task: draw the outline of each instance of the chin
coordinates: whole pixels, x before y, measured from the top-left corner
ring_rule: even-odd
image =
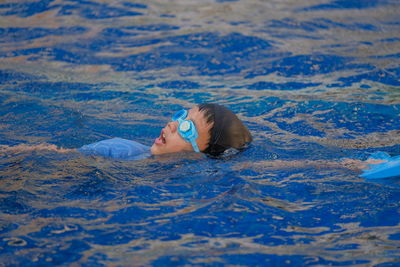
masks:
[[[152,155],[156,155],[159,154],[158,148],[157,148],[155,144],[153,144],[150,149]]]
[[[154,155],[159,155],[168,153],[170,153],[166,151],[162,149],[162,148],[155,144],[153,144],[150,149],[151,150],[151,154]]]

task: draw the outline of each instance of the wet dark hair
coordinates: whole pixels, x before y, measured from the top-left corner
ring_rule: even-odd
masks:
[[[247,147],[248,144],[252,141],[252,137],[248,129],[232,111],[222,105],[210,103],[204,103],[198,105],[199,110],[203,112],[207,123],[213,124],[210,130],[210,139],[207,148],[201,152],[213,156],[219,156],[228,149],[233,148],[237,150],[241,150]]]

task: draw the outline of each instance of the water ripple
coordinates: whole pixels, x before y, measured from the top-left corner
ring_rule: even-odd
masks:
[[[357,170],[345,168],[341,161],[345,158],[364,160],[374,151],[381,150],[393,155],[400,154],[399,31],[398,2],[393,0],[370,1],[246,1],[128,1],[73,0],[65,1],[41,0],[37,1],[3,1],[0,5],[0,223],[0,261],[7,266],[90,265],[144,266],[193,265],[241,265],[245,266],[292,265],[395,265],[399,260],[400,237],[399,220],[399,182],[397,178],[374,181],[361,180]],[[51,144],[70,149],[107,138],[116,137],[131,139],[150,145],[174,112],[200,102],[216,102],[231,108],[248,126],[254,138],[252,145],[241,153],[218,159],[183,153],[131,162],[84,156],[70,150],[39,149]]]

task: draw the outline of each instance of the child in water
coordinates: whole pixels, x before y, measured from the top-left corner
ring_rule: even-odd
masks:
[[[83,146],[77,150],[86,155],[92,155],[108,157],[127,160],[137,160],[146,158],[152,155],[157,155],[189,151],[200,152],[212,156],[219,156],[229,149],[242,150],[252,141],[252,137],[248,129],[232,111],[222,105],[206,103],[197,105],[188,111],[184,110],[179,111],[173,115],[172,120],[161,130],[159,138],[157,137],[151,147],[146,146],[137,142],[120,138],[109,139]],[[388,154],[381,152],[374,153],[366,162],[350,159],[346,159],[338,163],[324,163],[327,165],[333,165],[346,168],[364,170],[361,177],[368,178],[380,178],[400,176],[400,156],[391,158]],[[0,152],[6,153],[14,151],[43,150],[41,149],[54,150],[61,152],[65,152],[76,151],[69,149],[60,149],[53,145],[48,145],[28,146],[21,145],[13,147],[2,146]],[[298,161],[288,162],[284,162],[276,160],[274,164],[275,167],[282,167],[308,165],[304,162]]]

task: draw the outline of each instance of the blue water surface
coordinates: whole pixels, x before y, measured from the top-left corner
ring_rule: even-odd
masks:
[[[18,1],[4,0],[0,5],[0,266],[188,266],[315,266],[400,266],[400,180],[396,178],[377,180],[362,180],[356,165],[340,163],[344,159],[365,160],[374,151],[384,151],[392,155],[400,155],[400,3],[395,0],[368,0],[266,1],[260,0],[154,1],[46,0]],[[73,149],[107,138],[120,137],[151,145],[174,112],[204,102],[224,104],[237,113],[249,128],[254,138],[252,145],[241,153],[217,159],[187,153],[162,156],[136,161],[123,161],[46,149],[32,149],[40,145]]]

